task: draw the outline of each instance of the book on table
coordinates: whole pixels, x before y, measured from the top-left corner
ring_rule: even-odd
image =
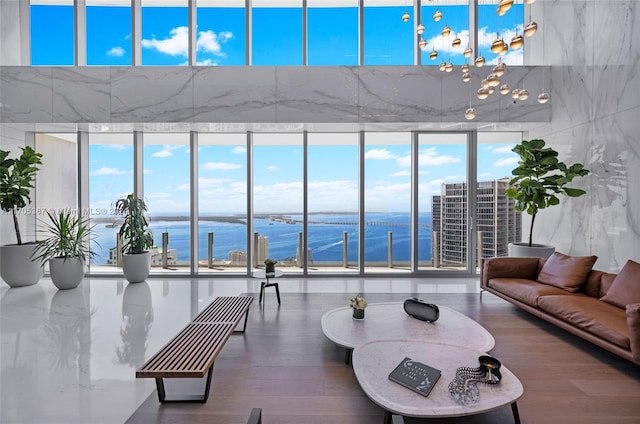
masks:
[[[411,390],[424,396],[428,396],[434,386],[440,377],[441,371],[437,369],[420,362],[412,360],[411,358],[405,357],[401,362],[389,375],[389,379]]]

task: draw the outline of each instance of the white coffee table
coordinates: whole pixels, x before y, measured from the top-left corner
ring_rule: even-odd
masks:
[[[370,303],[365,310],[365,320],[353,320],[352,315],[352,309],[348,307],[339,308],[328,311],[322,316],[321,323],[323,332],[331,341],[347,349],[345,361],[348,365],[352,349],[367,342],[387,339],[412,339],[470,347],[478,352],[489,352],[495,345],[495,339],[487,330],[475,321],[454,309],[439,305],[440,315],[438,320],[433,323],[421,321],[406,314],[403,307],[403,302],[391,302],[389,303]]]
[[[448,386],[455,376],[455,372],[458,367],[478,367],[479,352],[474,349],[422,340],[380,340],[364,343],[353,350],[353,367],[354,373],[362,389],[371,400],[385,410],[385,423],[391,423],[391,414],[406,416],[426,418],[468,416],[490,411],[507,405],[511,405],[515,423],[520,424],[516,401],[523,395],[523,386],[516,376],[502,364],[500,370],[502,377],[500,383],[493,385],[478,383],[480,396],[477,404],[465,405],[458,405],[449,393]],[[406,357],[421,362],[438,369],[443,373],[427,397],[420,395],[388,379],[388,374]]]

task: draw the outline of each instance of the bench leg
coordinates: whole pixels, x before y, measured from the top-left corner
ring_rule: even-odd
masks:
[[[176,403],[195,402],[204,403],[208,400],[212,378],[213,368],[213,363],[207,374],[207,378],[206,382],[204,395],[185,395],[182,397],[171,398],[167,398],[163,378],[155,378],[156,382],[158,397],[160,403]]]

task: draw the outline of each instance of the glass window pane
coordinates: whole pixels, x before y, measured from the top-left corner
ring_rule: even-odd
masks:
[[[146,201],[155,243],[155,247],[152,251],[152,271],[163,272],[163,267],[186,273],[190,272],[190,172],[189,133],[145,133],[143,138],[144,142],[144,197]],[[168,237],[167,263],[163,265],[163,233]]]
[[[292,0],[287,2],[287,7],[269,7],[269,0],[254,0],[252,12],[252,65],[302,65],[302,9],[300,0]]]
[[[31,32],[31,65],[59,65],[74,66],[74,12],[73,5],[67,5],[70,1],[60,1],[61,4],[49,5],[42,5],[34,4],[30,6],[31,20],[30,26]]]
[[[418,202],[419,212],[418,269],[455,270],[467,270],[467,134],[445,133],[420,133],[418,137],[419,145],[419,189]]]
[[[492,43],[501,38],[505,43],[510,45],[515,35],[523,36],[524,20],[524,5],[519,3],[514,2],[513,6],[502,16],[498,16],[495,2],[482,1],[478,6],[478,43],[479,49],[487,64],[494,65],[498,63],[498,57],[508,65],[524,65],[524,46],[517,49],[509,48],[506,54],[502,55],[491,52]]]
[[[415,40],[415,21],[413,16],[407,22],[403,22],[402,15],[406,12],[412,16],[412,6],[380,6],[378,1],[365,0],[364,17],[364,65],[413,65],[413,47]]]
[[[198,135],[199,211],[199,273],[214,272],[222,270],[246,273],[247,261],[247,161],[246,134],[203,134]],[[210,237],[212,242],[211,264],[209,262],[209,243]]]
[[[358,230],[359,192],[358,188],[359,170],[358,148],[359,133],[309,133],[308,138],[308,249],[307,256],[309,273],[324,272],[358,272]],[[345,237],[348,247],[345,257]],[[344,267],[345,261],[351,267]]]
[[[96,242],[93,246],[96,255],[91,268],[92,272],[100,273],[105,272],[122,272],[121,255],[117,250],[117,235],[119,227],[114,224],[116,219],[113,213],[113,203],[120,197],[133,191],[133,137],[132,133],[120,134],[108,134],[89,134],[89,204],[91,212],[91,221],[93,237]]]
[[[87,65],[131,65],[131,7],[116,5],[111,6],[107,5],[92,5],[88,0],[86,10]]]
[[[411,233],[410,229],[411,217],[411,133],[368,133],[365,136],[365,226],[364,257],[367,270],[388,270],[388,267],[410,271]]]
[[[298,266],[296,259],[302,230],[303,208],[303,157],[302,134],[253,134],[253,211],[255,265],[264,267],[264,259],[270,257],[279,261],[275,268]]]
[[[330,7],[325,6],[322,0],[310,0],[308,4],[308,65],[315,65],[337,66],[344,65],[358,65],[358,0],[343,0],[339,2],[332,2]]]
[[[425,30],[421,37],[427,42],[427,47],[421,50],[421,63],[425,65],[438,65],[443,62],[447,63],[450,62],[454,65],[461,65],[468,62],[468,59],[463,56],[464,51],[469,45],[469,9],[468,4],[445,5],[441,4],[440,5],[428,4],[421,7],[422,24]],[[442,14],[439,21],[434,20],[435,14]],[[460,43],[455,47],[453,41],[459,39]],[[437,57],[433,58],[431,57],[433,51],[437,52]],[[447,28],[450,32],[442,32]]]
[[[204,3],[207,7],[202,7],[202,2],[198,2],[197,17],[197,65],[201,66],[218,65],[246,65],[246,34],[244,1],[219,1],[215,0]]]
[[[150,2],[142,0],[142,65],[188,65],[188,9],[186,0],[172,0],[167,7],[158,6],[158,2]]]

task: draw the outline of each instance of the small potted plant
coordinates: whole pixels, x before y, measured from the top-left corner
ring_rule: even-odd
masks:
[[[365,313],[365,309],[368,304],[365,298],[359,294],[350,299],[350,306],[353,310],[353,318],[359,320],[364,319]]]
[[[533,229],[538,210],[559,204],[560,200],[557,195],[561,194],[570,197],[578,197],[586,194],[585,190],[565,186],[577,177],[586,176],[589,172],[582,164],[578,163],[569,166],[557,159],[558,152],[549,147],[545,147],[545,141],[537,138],[529,141],[524,140],[511,150],[520,156],[518,166],[511,171],[514,176],[510,181],[510,186],[505,193],[508,197],[515,199],[515,209],[521,212],[526,211],[531,217],[528,242],[524,243],[510,243],[509,248],[509,256],[536,256],[547,257],[551,255],[555,249],[553,246],[534,244],[532,240]]]
[[[47,237],[36,242],[33,259],[43,265],[48,260],[51,280],[58,289],[71,289],[76,287],[83,281],[87,259],[92,259],[96,255],[90,248],[90,235],[89,218],[81,217],[67,209],[60,211],[57,215],[47,210],[48,223],[44,224],[42,231]]]
[[[141,198],[134,196],[134,194],[128,194],[117,200],[114,204],[114,210],[116,214],[122,217],[122,220],[118,235],[122,239],[123,269],[124,276],[129,282],[134,283],[145,281],[149,274],[151,265],[151,254],[149,250],[153,247],[154,242],[152,233],[149,229],[149,219],[147,215],[147,207],[145,201]]]
[[[32,285],[38,282],[42,276],[43,270],[39,264],[31,260],[34,246],[33,242],[23,243],[17,215],[19,210],[27,206],[30,201],[30,195],[36,173],[39,169],[37,165],[41,165],[42,154],[37,152],[32,148],[27,146],[21,148],[22,152],[19,157],[9,158],[9,151],[0,150],[0,209],[5,212],[11,212],[16,236],[17,244],[0,246],[0,274],[3,280],[11,287],[18,287]]]
[[[277,260],[270,258],[268,258],[264,260],[265,268],[265,272],[271,274],[271,273],[275,273],[275,266],[278,262]]]

